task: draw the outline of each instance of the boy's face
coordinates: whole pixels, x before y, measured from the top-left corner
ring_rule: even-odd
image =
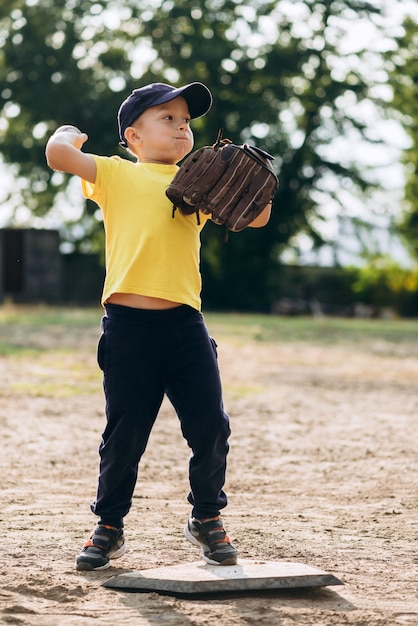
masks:
[[[190,127],[190,113],[185,99],[180,96],[171,101],[147,109],[126,131],[126,137],[130,148],[136,155],[141,162],[169,164],[175,164],[185,157],[192,149],[194,144],[193,134]]]

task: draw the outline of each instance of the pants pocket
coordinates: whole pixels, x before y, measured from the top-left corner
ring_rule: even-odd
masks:
[[[97,349],[97,362],[99,366],[99,367],[104,373],[105,369],[105,335],[106,334],[102,333],[99,339]]]
[[[212,347],[214,353],[216,358],[218,358],[218,354],[217,349],[218,345],[213,337],[210,337],[210,340]]]

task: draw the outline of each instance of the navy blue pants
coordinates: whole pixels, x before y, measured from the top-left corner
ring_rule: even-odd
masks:
[[[130,509],[138,472],[138,464],[144,452],[165,393],[178,415],[182,432],[192,452],[189,464],[190,491],[187,498],[192,506],[192,515],[199,518],[216,516],[228,501],[223,490],[230,432],[229,419],[223,408],[222,394],[215,342],[209,335],[201,313],[185,305],[167,310],[146,310],[108,304],[102,323],[102,333],[98,346],[98,362],[103,374],[107,421],[100,446],[100,469],[96,499],[91,506],[93,512],[101,518],[99,522],[121,528],[124,518]]]

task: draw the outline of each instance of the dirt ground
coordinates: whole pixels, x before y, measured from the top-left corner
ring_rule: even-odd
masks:
[[[218,339],[226,405],[233,427],[226,489],[230,500],[223,517],[241,558],[293,561],[326,570],[344,582],[344,586],[317,589],[222,595],[199,598],[179,598],[151,593],[130,593],[103,588],[101,583],[118,573],[199,560],[199,551],[185,540],[181,531],[189,511],[186,503],[188,450],[180,435],[176,417],[168,404],[164,404],[142,463],[133,508],[126,520],[127,553],[104,572],[76,573],[73,559],[96,522],[88,508],[95,491],[99,441],[103,425],[103,398],[95,358],[96,336],[73,346],[77,352],[51,350],[38,355],[0,357],[1,519],[3,534],[0,576],[0,623],[36,626],[191,626],[209,624],[224,626],[290,626],[294,624],[334,626],[418,625],[418,425],[418,349],[377,343],[366,350],[353,344],[322,346],[298,343],[272,344],[226,338]]]

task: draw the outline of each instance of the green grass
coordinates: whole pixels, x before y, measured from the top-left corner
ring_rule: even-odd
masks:
[[[0,358],[6,362],[10,375],[4,384],[5,394],[63,398],[75,395],[95,393],[100,389],[101,374],[95,363],[95,356],[100,329],[101,308],[20,307],[0,306]],[[356,351],[361,354],[374,354],[379,357],[411,358],[416,360],[418,356],[418,320],[364,320],[333,318],[288,317],[248,314],[230,314],[208,313],[204,316],[210,332],[220,343],[229,342],[233,345],[250,344],[264,346],[296,345],[303,346],[319,346],[331,349],[335,346],[347,346],[347,352]],[[263,391],[257,385],[237,383],[226,388],[230,395],[240,397]]]
[[[317,345],[356,344],[360,347],[375,346],[377,341],[388,346],[402,346],[412,352],[418,353],[418,320],[373,320],[320,317],[322,318],[302,317],[287,317],[264,315],[240,314],[220,314],[210,313],[205,316],[210,330],[215,336],[229,336],[238,339],[253,340],[257,342],[280,343],[309,343]]]
[[[236,341],[252,341],[266,343],[301,343],[305,342],[317,345],[355,344],[366,350],[379,344],[386,346],[386,350],[401,349],[409,353],[418,354],[418,320],[370,320],[337,318],[285,317],[266,315],[228,313],[230,314],[206,313],[205,318],[210,331],[215,337],[227,337]],[[95,308],[24,307],[5,305],[0,307],[0,355],[25,354],[31,355],[49,350],[74,351],[84,348],[93,349],[97,342],[102,311],[100,307]]]
[[[102,314],[102,308],[66,308],[42,306],[17,306],[5,305],[0,307],[0,324],[12,324],[36,326],[40,327],[62,325],[89,328],[97,325],[99,319]]]
[[[49,350],[71,351],[87,346],[94,345],[97,341],[102,313],[101,308],[67,308],[36,306],[17,306],[5,305],[0,307],[0,355],[11,355],[15,354],[31,356]]]

